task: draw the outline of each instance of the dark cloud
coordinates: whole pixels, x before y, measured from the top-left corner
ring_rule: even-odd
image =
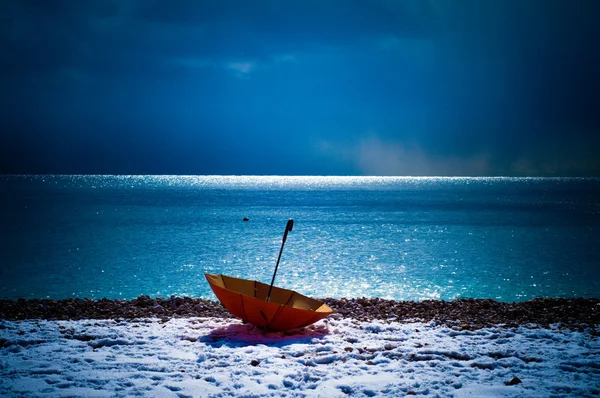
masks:
[[[415,36],[428,35],[435,18],[434,10],[430,2],[416,1],[393,2],[387,1],[375,1],[371,2],[334,0],[325,2],[316,0],[297,2],[284,2],[272,0],[245,2],[227,0],[220,2],[207,2],[181,1],[172,6],[159,1],[151,2],[139,8],[136,15],[148,21],[178,25],[183,24],[195,26],[200,25],[210,26],[216,31],[221,30],[235,33],[236,29],[265,36],[271,41],[278,38],[289,43],[296,41],[299,45],[310,39],[320,44],[329,40],[344,42],[368,35],[393,34],[404,32],[404,35]]]
[[[0,94],[3,170],[38,172],[85,172],[280,173],[424,173],[523,174],[600,174],[595,156],[600,150],[600,89],[597,15],[600,7],[596,1],[543,0],[490,2],[467,0],[456,3],[436,0],[372,1],[183,1],[23,1],[0,5],[0,61],[4,91]],[[285,157],[273,167],[262,153]],[[368,159],[387,159],[389,164],[373,162]],[[409,168],[401,157],[414,160]]]

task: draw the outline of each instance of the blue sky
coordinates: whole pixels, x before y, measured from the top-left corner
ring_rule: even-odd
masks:
[[[600,6],[597,1],[517,0],[498,1],[386,0],[360,1],[249,1],[23,0],[0,5],[1,83],[0,172],[19,173],[407,175],[555,175],[600,176],[600,51],[598,47]]]

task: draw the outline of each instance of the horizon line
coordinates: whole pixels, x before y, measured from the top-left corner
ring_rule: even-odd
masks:
[[[540,178],[549,179],[561,179],[565,178],[584,179],[593,179],[600,178],[600,176],[534,176],[488,175],[480,175],[476,176],[472,175],[458,175],[454,176],[436,175],[345,175],[331,174],[333,175],[309,174],[304,175],[298,174],[199,174],[117,174],[109,173],[105,174],[89,173],[76,173],[72,174],[66,173],[0,173],[0,176],[27,176],[34,177],[53,176],[76,177],[275,177],[298,178],[382,178],[386,179],[401,178],[424,179],[432,178],[443,179],[464,178],[479,179],[510,179],[514,178],[531,179],[536,179]]]

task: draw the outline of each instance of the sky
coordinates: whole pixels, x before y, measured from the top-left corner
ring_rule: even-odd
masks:
[[[600,3],[594,0],[517,0],[495,1],[396,0],[212,1],[182,0],[19,0],[0,4],[0,173],[123,174],[217,174],[463,176],[600,176],[600,23]]]

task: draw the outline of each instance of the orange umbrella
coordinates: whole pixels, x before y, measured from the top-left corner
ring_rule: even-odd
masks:
[[[270,300],[267,302],[267,296],[270,286],[258,281],[235,278],[223,275],[204,274],[214,293],[228,311],[244,321],[265,329],[281,331],[306,326],[326,317],[334,311],[321,301],[307,297],[294,291],[273,286]]]
[[[227,310],[244,321],[265,329],[281,331],[306,326],[326,317],[334,311],[321,301],[310,298],[294,291],[273,286],[282,251],[287,237],[287,233],[292,230],[294,220],[290,219],[287,224],[275,270],[270,286],[261,282],[213,274],[204,274],[215,294]]]

